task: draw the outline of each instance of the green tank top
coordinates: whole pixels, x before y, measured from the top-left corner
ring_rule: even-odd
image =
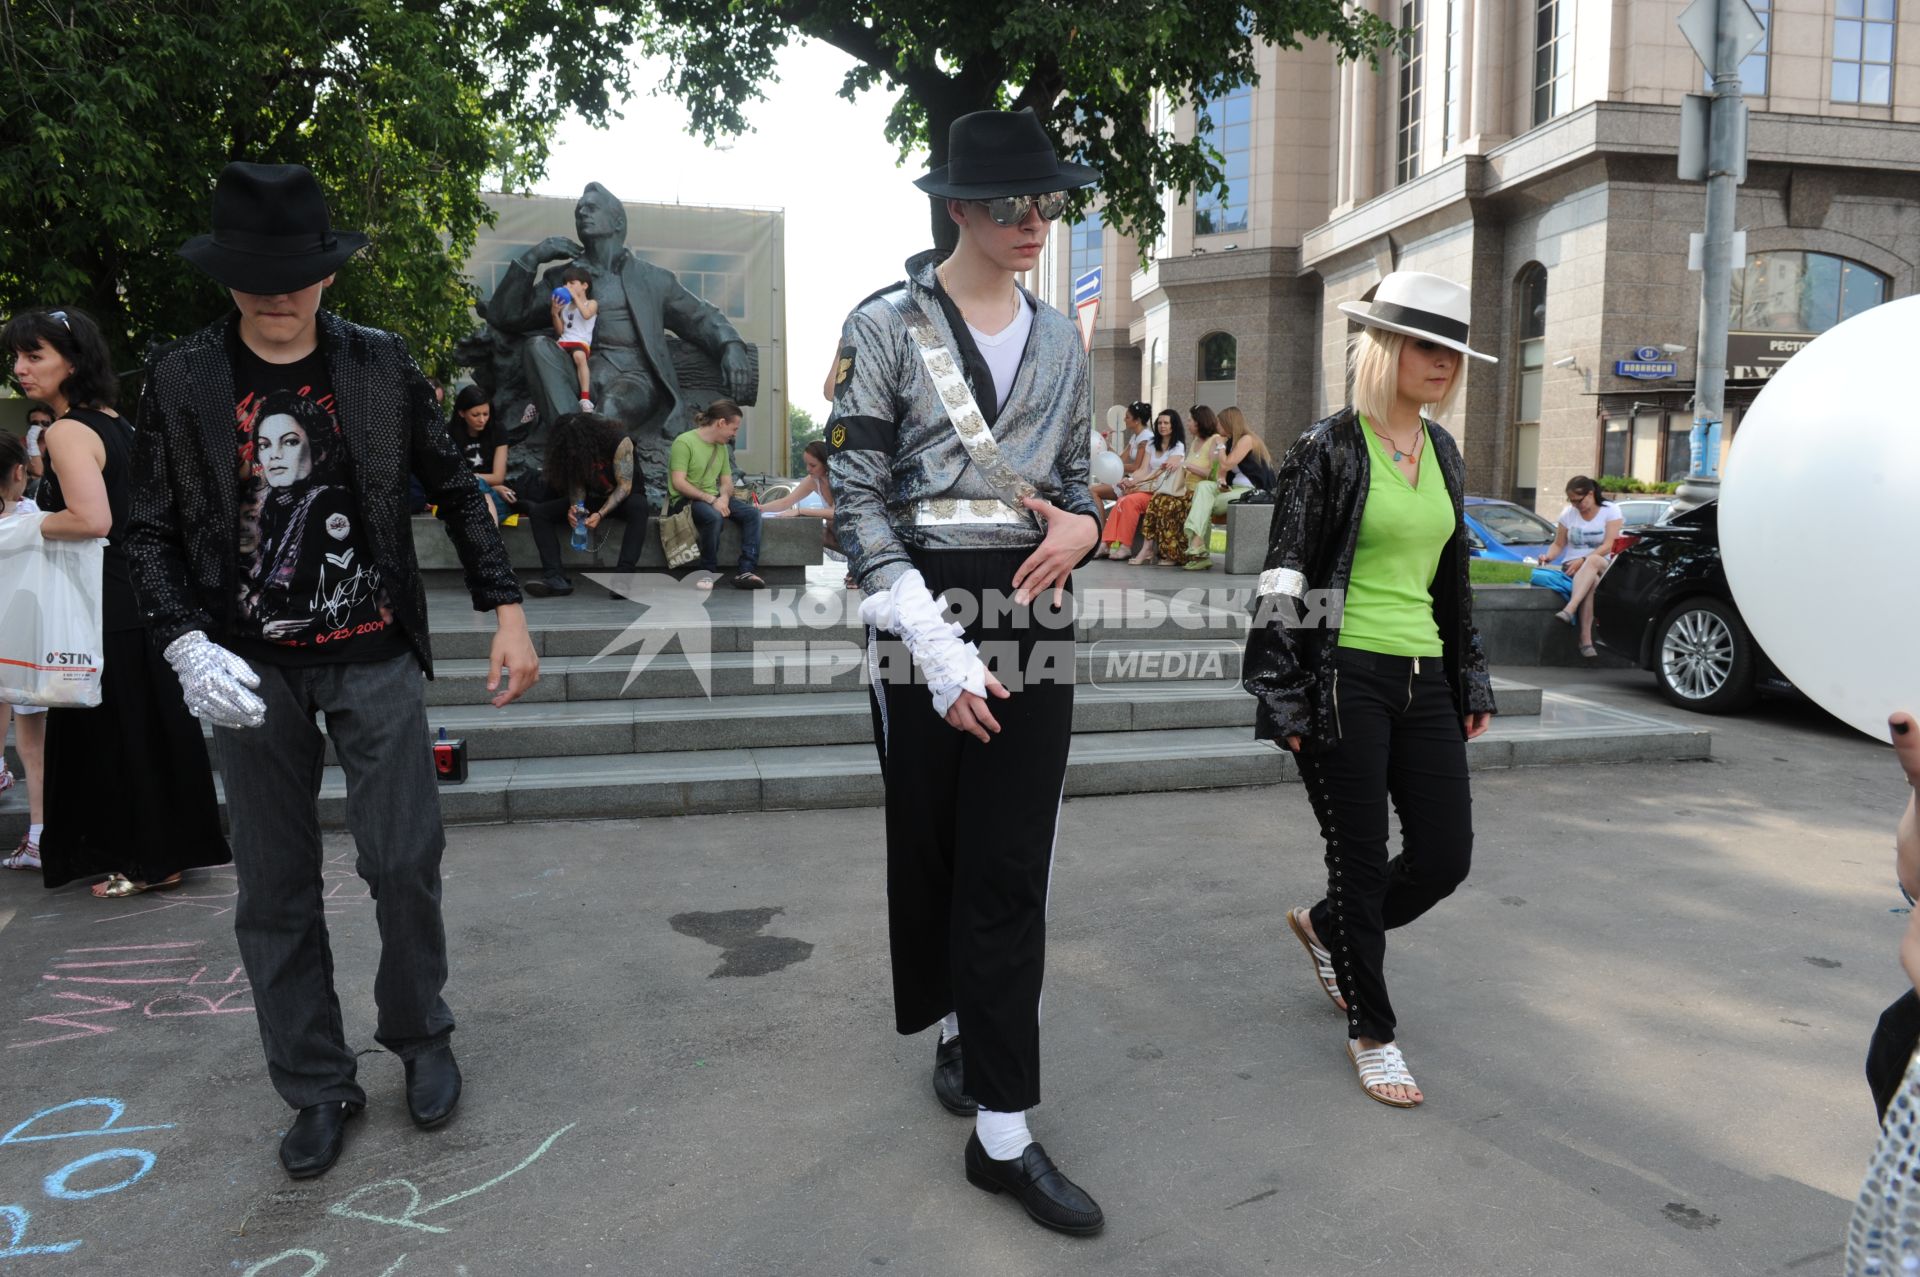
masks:
[[[1417,486],[1409,484],[1388,450],[1363,417],[1355,417],[1369,448],[1370,473],[1337,646],[1402,656],[1423,657],[1443,655],[1443,646],[1434,615],[1430,589],[1440,558],[1456,529],[1454,510],[1424,422]]]

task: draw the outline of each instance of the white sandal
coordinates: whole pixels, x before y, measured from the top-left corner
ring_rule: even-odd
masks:
[[[1403,1055],[1395,1044],[1391,1043],[1369,1050],[1357,1050],[1357,1041],[1349,1038],[1346,1049],[1350,1060],[1356,1069],[1359,1082],[1366,1094],[1378,1102],[1395,1108],[1410,1109],[1418,1106],[1422,1100],[1390,1098],[1375,1088],[1397,1085],[1417,1089],[1417,1084],[1406,1067]]]
[[[1311,937],[1305,925],[1307,910],[1293,909],[1287,913],[1288,925],[1313,960],[1317,979],[1322,989],[1337,1008],[1344,1012],[1347,1008],[1339,988],[1335,969],[1332,963],[1330,951],[1316,943]]]
[[[0,868],[11,870],[40,870],[42,865],[38,844],[23,838],[14,852],[0,859]]]
[[[16,777],[4,763],[0,761],[0,793],[5,793],[16,785]]]

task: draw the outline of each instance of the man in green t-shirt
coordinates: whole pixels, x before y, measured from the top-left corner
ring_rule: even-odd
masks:
[[[741,425],[742,409],[732,400],[720,398],[696,415],[697,427],[676,437],[671,444],[669,485],[672,490],[669,514],[691,502],[704,576],[695,583],[700,589],[712,589],[719,572],[717,558],[722,521],[731,520],[740,526],[741,550],[732,584],[739,589],[765,589],[765,583],[755,572],[761,537],[760,510],[749,500],[733,500],[731,445]]]

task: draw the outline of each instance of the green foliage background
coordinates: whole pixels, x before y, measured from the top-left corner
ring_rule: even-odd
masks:
[[[553,124],[566,106],[598,124],[628,91],[627,53],[635,29],[628,5],[537,0],[0,0],[0,313],[31,305],[76,304],[102,322],[121,370],[134,370],[150,345],[194,331],[229,308],[226,297],[173,251],[207,226],[214,177],[228,160],[305,163],[327,191],[335,226],[369,232],[373,244],[343,270],[326,304],[353,319],[404,333],[429,372],[449,373],[452,345],[470,328],[469,296],[458,270],[488,212],[479,195],[484,178],[514,190],[542,172]]]

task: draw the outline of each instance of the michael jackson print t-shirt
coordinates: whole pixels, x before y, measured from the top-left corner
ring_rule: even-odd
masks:
[[[238,592],[233,647],[247,657],[277,664],[315,664],[384,660],[409,651],[366,545],[322,348],[291,364],[272,364],[256,356],[235,336],[230,343],[235,379],[239,497]]]

